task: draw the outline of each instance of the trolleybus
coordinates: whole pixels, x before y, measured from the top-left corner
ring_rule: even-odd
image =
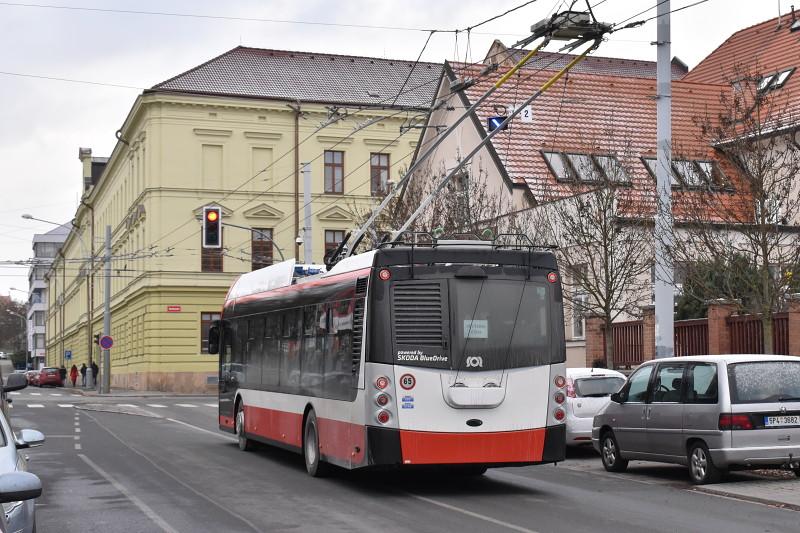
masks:
[[[392,241],[369,252],[345,258],[326,273],[295,280],[293,259],[243,275],[229,289],[220,320],[209,329],[209,349],[219,355],[219,429],[236,434],[242,451],[262,442],[302,453],[309,475],[322,475],[331,464],[350,469],[383,465],[457,465],[467,472],[482,473],[489,467],[553,463],[565,459],[565,350],[561,286],[554,254],[529,246],[503,246],[494,241],[440,241],[424,245]]]

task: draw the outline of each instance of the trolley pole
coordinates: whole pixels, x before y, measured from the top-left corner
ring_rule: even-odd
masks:
[[[104,274],[105,275],[104,286],[104,311],[103,336],[111,336],[111,243],[112,233],[111,226],[107,224],[105,234]],[[108,394],[110,391],[110,350],[104,349],[102,352],[102,379],[101,394]]]
[[[655,358],[673,357],[674,353],[674,309],[673,266],[667,252],[674,242],[671,197],[671,97],[671,58],[670,1],[666,0],[658,3],[657,16],[657,148],[656,181],[658,200],[654,230],[655,250]]]

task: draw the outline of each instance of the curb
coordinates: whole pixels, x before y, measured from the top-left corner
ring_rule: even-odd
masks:
[[[744,495],[717,489],[712,489],[700,486],[696,486],[689,489],[689,490],[702,493],[716,496],[720,496],[736,500],[747,501],[762,504],[770,507],[795,511],[800,511],[800,505],[788,503],[780,502],[773,499],[761,498],[754,496]]]

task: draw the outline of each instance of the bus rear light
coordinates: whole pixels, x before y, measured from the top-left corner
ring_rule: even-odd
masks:
[[[390,397],[386,394],[385,393],[381,393],[376,396],[375,401],[378,406],[382,407],[386,406],[389,402],[390,401]]]
[[[564,420],[566,415],[565,410],[559,407],[553,413],[553,415],[556,421],[560,422]]]
[[[376,388],[380,390],[384,390],[388,387],[390,382],[388,378],[384,376],[381,376],[376,379],[375,384]]]
[[[559,391],[555,393],[554,397],[554,401],[558,404],[562,404],[565,402],[566,396],[560,391]]]
[[[555,272],[550,272],[547,274],[547,278],[548,282],[552,283],[556,283],[558,280],[558,274]]]
[[[383,281],[389,281],[391,278],[391,271],[387,269],[383,269],[379,271],[379,278]]]
[[[557,388],[564,388],[567,382],[565,377],[561,375],[557,375],[554,379],[554,383]]]
[[[382,424],[386,424],[389,422],[390,418],[390,414],[387,410],[382,410],[377,413],[376,418],[378,422]]]

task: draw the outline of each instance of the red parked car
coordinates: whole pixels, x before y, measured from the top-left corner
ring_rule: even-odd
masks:
[[[63,382],[60,375],[60,369],[53,367],[45,367],[40,370],[39,377],[37,385],[41,387],[46,385],[57,386],[63,386]]]

